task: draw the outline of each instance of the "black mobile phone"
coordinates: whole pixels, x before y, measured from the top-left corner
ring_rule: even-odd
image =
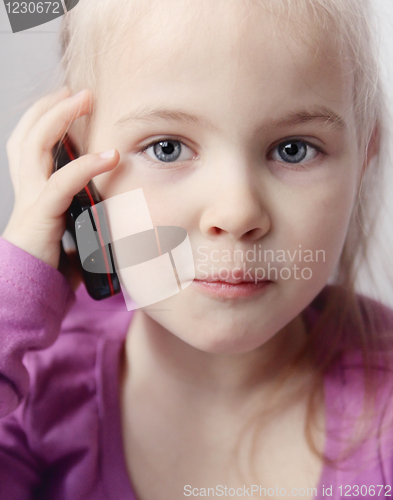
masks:
[[[96,207],[101,201],[97,190],[91,180],[74,198],[66,214],[67,221],[66,230],[71,236],[78,251],[84,283],[89,294],[94,300],[101,300],[115,295],[121,291],[119,280],[115,270],[115,265],[111,245],[108,238],[109,232],[103,208]],[[53,173],[78,157],[77,151],[67,134],[56,145],[53,149]],[[92,246],[88,241],[94,238],[93,245],[97,250],[82,262],[81,257],[82,252],[78,249],[78,240],[86,242],[88,247]],[[61,243],[63,254],[64,250],[63,243]],[[92,272],[87,271],[85,267],[89,268]],[[107,240],[107,245],[103,244]],[[105,269],[105,274],[101,271]]]

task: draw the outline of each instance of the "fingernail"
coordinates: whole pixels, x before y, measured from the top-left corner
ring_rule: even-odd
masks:
[[[115,152],[115,149],[111,149],[103,152],[99,154],[100,157],[104,159],[108,159],[114,156]]]

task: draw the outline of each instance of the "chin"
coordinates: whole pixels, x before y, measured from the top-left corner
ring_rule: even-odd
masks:
[[[269,340],[265,333],[262,339],[260,330],[258,336],[256,331],[254,334],[245,332],[222,330],[213,332],[212,328],[205,328],[201,336],[201,329],[196,329],[193,336],[188,329],[187,334],[178,335],[174,332],[175,335],[184,342],[193,347],[207,353],[216,354],[239,354],[249,352],[257,348]]]

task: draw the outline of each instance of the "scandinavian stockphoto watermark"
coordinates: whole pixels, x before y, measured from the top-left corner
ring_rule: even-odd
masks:
[[[329,498],[356,497],[365,498],[391,496],[392,485],[370,485],[352,484],[328,485],[323,484],[322,487],[305,488],[304,487],[287,489],[278,486],[274,487],[266,488],[261,485],[244,486],[235,488],[224,485],[217,485],[214,487],[205,487],[199,488],[189,485],[185,485],[183,489],[183,495],[186,497],[228,497],[237,498],[242,497],[276,498],[280,497],[293,498],[306,497],[317,498]],[[318,497],[318,488],[321,495]]]
[[[129,311],[154,304],[179,293],[190,285],[195,277],[195,268],[192,250],[187,230],[178,226],[158,226],[154,224],[142,189],[138,188],[104,200],[83,211],[75,220],[75,233],[78,251],[82,267],[86,272],[97,274],[117,273],[122,292]]]
[[[261,485],[254,485],[248,486],[244,485],[236,488],[225,485],[216,485],[215,487],[203,488],[197,488],[190,485],[185,485],[183,489],[183,495],[186,497],[194,496],[195,497],[237,497],[258,497],[263,498],[276,497],[311,497],[313,498],[317,496],[317,488],[293,488],[290,490],[276,486],[275,488],[266,488]],[[325,487],[323,487],[323,493],[330,497],[329,492],[325,491]]]
[[[239,249],[232,252],[228,250],[216,250],[208,251],[208,246],[199,246],[196,266],[198,279],[202,280],[212,276],[222,280],[232,279],[236,280],[239,274],[245,279],[250,281],[267,280],[275,281],[279,279],[286,280],[292,279],[299,280],[310,280],[313,274],[312,265],[316,263],[326,263],[326,250],[316,250],[304,249],[300,243],[297,248],[289,250],[275,250],[263,248],[259,245],[245,251]]]
[[[79,0],[57,0],[43,1],[39,0],[15,1],[10,1],[4,0],[6,10],[10,23],[13,34],[22,31],[44,24],[65,14],[72,9],[78,4]]]

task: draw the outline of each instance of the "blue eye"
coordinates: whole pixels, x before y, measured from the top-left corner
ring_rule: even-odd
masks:
[[[317,156],[320,151],[316,148],[305,142],[300,140],[289,140],[289,141],[282,143],[275,148],[273,152],[273,159],[277,161],[283,161],[287,163],[295,164],[302,163],[304,159],[307,162],[313,160]]]
[[[171,163],[179,161],[185,161],[193,159],[195,155],[194,155],[190,149],[181,142],[177,140],[168,138],[158,141],[152,143],[145,147],[142,152],[146,152],[148,156],[155,160],[159,160],[160,162]],[[187,148],[191,153],[188,158],[186,152]],[[152,150],[150,155],[147,151]]]
[[[153,142],[144,147],[141,153],[145,153],[158,163],[173,163],[195,159],[197,155],[194,154],[192,150],[179,140],[170,138],[164,138],[164,139]],[[311,161],[318,156],[319,153],[324,153],[320,149],[302,140],[293,139],[282,143],[275,147],[272,153],[273,160],[295,165],[298,164],[302,165]]]

